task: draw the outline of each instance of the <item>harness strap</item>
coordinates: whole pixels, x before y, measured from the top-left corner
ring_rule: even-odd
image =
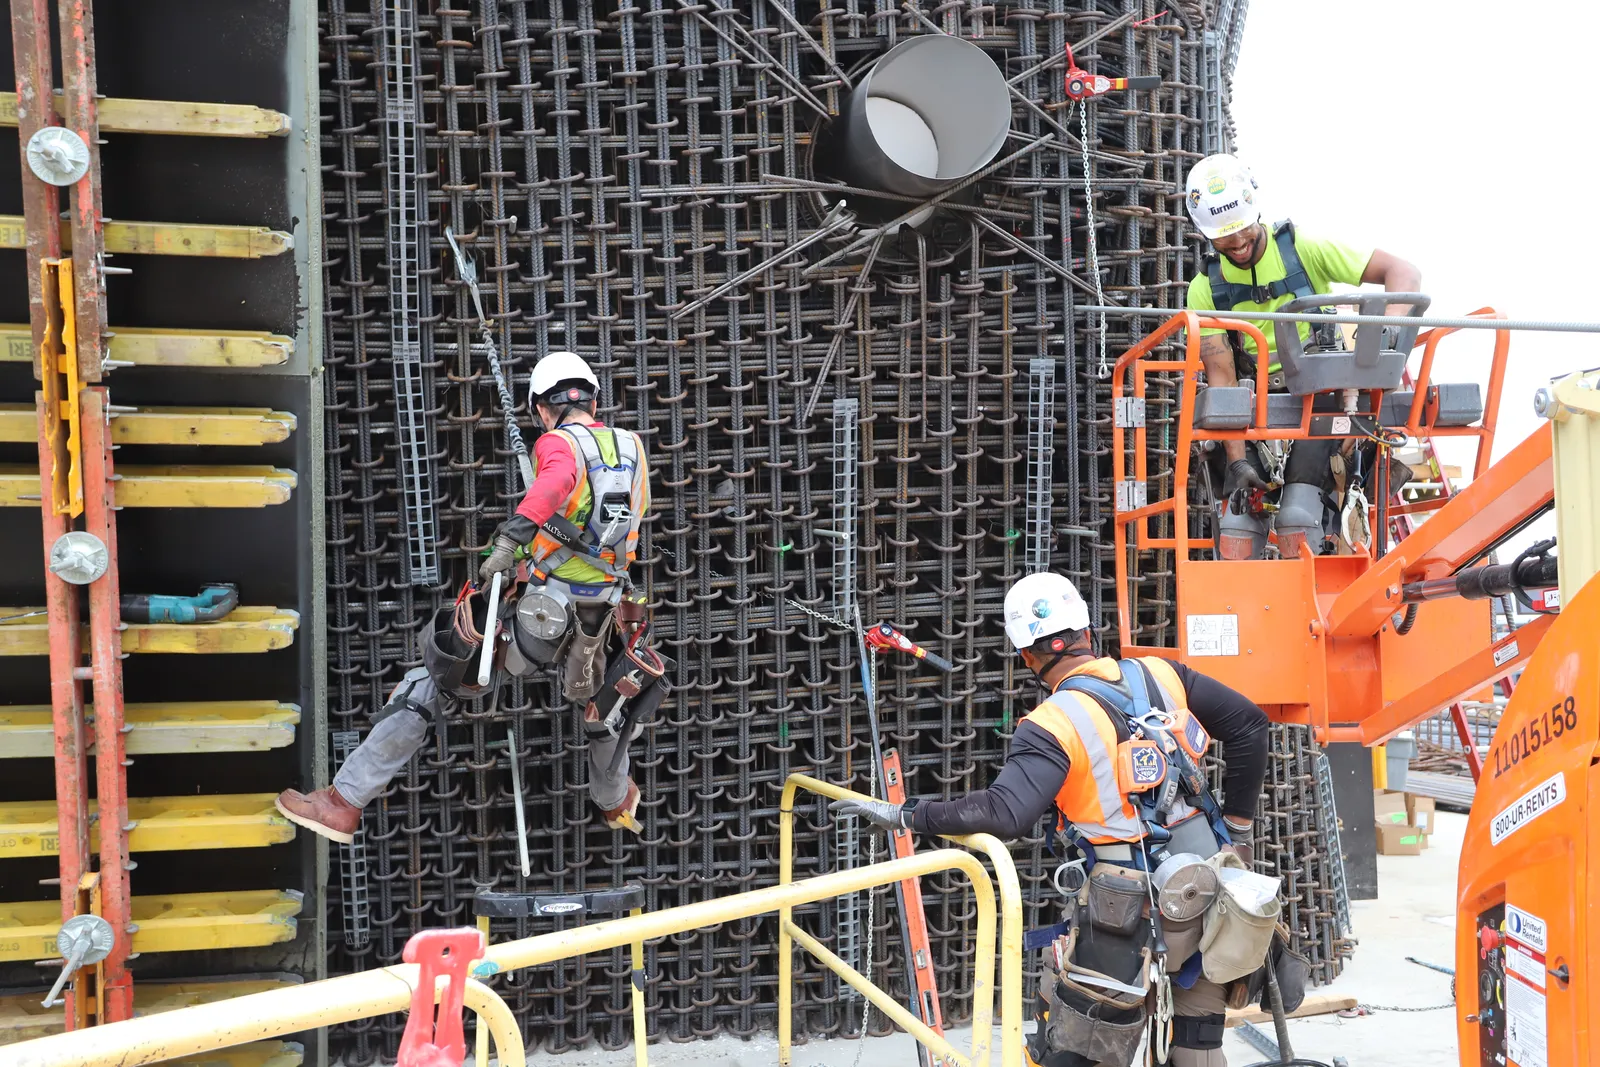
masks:
[[[1314,294],[1314,288],[1296,248],[1293,220],[1284,220],[1274,225],[1274,236],[1285,270],[1285,276],[1263,286],[1226,281],[1222,274],[1221,258],[1216,255],[1208,256],[1206,263],[1207,276],[1211,286],[1214,307],[1218,310],[1231,311],[1239,304],[1247,300],[1263,304],[1287,295],[1302,297]],[[1254,377],[1257,362],[1245,349],[1238,331],[1229,331],[1227,335],[1234,351],[1239,372],[1246,377]],[[1279,364],[1269,364],[1269,372],[1278,372]]]

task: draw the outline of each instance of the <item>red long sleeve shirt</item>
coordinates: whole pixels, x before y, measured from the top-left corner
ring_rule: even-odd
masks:
[[[545,431],[537,440],[534,453],[535,478],[517,509],[517,514],[528,518],[538,527],[559,511],[578,486],[579,471],[577,459],[565,435]],[[592,429],[604,429],[603,425],[597,422],[590,425]]]

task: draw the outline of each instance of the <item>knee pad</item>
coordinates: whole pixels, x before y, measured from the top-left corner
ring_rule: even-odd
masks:
[[[1300,543],[1309,544],[1314,554],[1321,554],[1324,538],[1323,530],[1324,506],[1321,487],[1306,483],[1291,482],[1283,486],[1275,522],[1280,549],[1284,558],[1298,558]]]
[[[1173,1021],[1173,1048],[1200,1050],[1221,1049],[1227,1016],[1221,1013],[1195,1016],[1174,1016]]]

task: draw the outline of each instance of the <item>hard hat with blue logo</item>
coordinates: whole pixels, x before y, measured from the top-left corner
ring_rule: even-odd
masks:
[[[1090,626],[1089,609],[1070,579],[1054,573],[1040,572],[1023,577],[1010,588],[1004,600],[1005,629],[1009,642],[1019,651],[1031,647],[1042,638],[1066,632],[1087,630]]]

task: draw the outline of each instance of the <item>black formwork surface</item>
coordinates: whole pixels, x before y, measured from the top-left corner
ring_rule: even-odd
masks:
[[[1120,302],[1178,306],[1196,261],[1181,202],[1182,177],[1206,146],[1199,5],[1048,0],[928,7],[932,28],[893,3],[783,4],[806,29],[804,37],[768,3],[595,5],[583,0],[416,4],[425,382],[442,582],[410,585],[393,385],[380,2],[322,0],[321,37],[326,276],[330,728],[364,731],[418,651],[424,621],[454,599],[520,491],[474,310],[443,236],[448,225],[479,265],[485,305],[529,440],[526,382],[540,354],[574,348],[599,372],[602,417],[641,432],[653,459],[654,508],[642,535],[639,564],[659,641],[674,659],[671,696],[635,752],[643,835],[608,831],[586,797],[583,739],[546,678],[507,684],[492,707],[470,702],[366,812],[370,939],[347,926],[337,891],[329,893],[330,938],[340,972],[394,963],[414,930],[470,924],[475,889],[573,891],[641,881],[653,911],[776,883],[780,788],[796,770],[866,791],[872,750],[854,636],[835,627],[835,399],[856,400],[855,572],[862,619],[890,621],[958,666],[941,676],[906,658],[876,660],[883,743],[901,750],[910,794],[945,799],[986,785],[1038,692],[1006,651],[998,621],[1004,589],[1025,571],[1030,360],[1051,360],[1056,376],[1050,456],[1049,566],[1077,580],[1102,624],[1114,619],[1110,407],[1091,302],[1090,215],[1105,295]],[[790,180],[827,177],[814,146],[829,124],[794,86],[836,112],[844,90],[807,38],[852,75],[907,35],[945,30],[978,43],[1011,78],[1110,26],[1077,60],[1106,75],[1160,73],[1161,90],[1105,99],[1089,108],[1090,194],[1058,67],[1019,78],[1014,118],[1007,154],[1050,132],[1057,138],[975,184],[964,202],[1074,278],[1068,281],[957,210],[941,212],[925,235],[886,240],[869,274],[860,250],[809,276],[803,270],[848,243],[833,237],[675,321],[669,313],[814,231],[826,201]],[[647,949],[649,1037],[678,1042],[773,1028],[777,995],[775,924],[771,916],[671,935]],[[620,950],[495,978],[531,1043],[551,1051],[629,1043],[628,960]],[[946,1022],[969,1018],[975,908],[964,880],[940,874],[922,881]],[[862,1002],[801,952],[794,973],[798,1038],[858,1034]],[[823,804],[804,795],[796,808],[797,878],[872,859],[872,834],[849,856]],[[906,986],[891,895],[882,891],[858,929],[863,968],[895,991]],[[1141,644],[1173,644],[1171,562],[1151,556],[1139,570],[1135,627]],[[1029,926],[1054,921],[1046,824],[1014,844]],[[393,1057],[405,1020],[394,1016],[340,1027],[334,1045],[354,1065]],[[526,785],[531,875],[519,871],[505,739],[513,731]],[[1152,479],[1171,478],[1175,381],[1155,386]],[[841,948],[839,903],[798,908],[797,919],[826,944]],[[1109,360],[1143,336],[1137,319],[1106,323]],[[554,929],[551,921],[495,921],[496,941]]]
[[[121,591],[189,595],[211,580],[237,583],[242,603],[301,611],[303,625],[290,648],[259,655],[134,655],[122,660],[127,702],[270,699],[301,705],[304,724],[293,747],[261,752],[136,757],[127,771],[130,797],[275,791],[309,776],[315,743],[314,688],[321,667],[312,661],[313,515],[320,507],[320,487],[309,477],[320,442],[305,430],[313,413],[305,355],[289,366],[256,372],[144,367],[114,369],[103,381],[116,405],[263,407],[294,413],[299,428],[282,444],[248,448],[121,447],[115,453],[116,464],[261,464],[293,469],[301,480],[289,503],[261,509],[125,509],[117,513]],[[155,0],[135,5],[97,5],[95,29],[97,88],[106,97],[250,104],[282,111],[302,130],[310,116],[309,100],[292,92],[291,12],[304,6],[287,0],[219,7]],[[316,237],[316,220],[295,204],[291,139],[224,139],[108,133],[101,147],[104,215],[115,220],[264,226],[288,232],[301,244]],[[303,334],[309,311],[304,280],[292,254],[256,259],[115,255],[108,262],[133,272],[106,278],[110,326],[267,330],[292,337]],[[313,935],[317,928],[315,851],[302,834],[296,841],[262,849],[136,854],[130,883],[134,895],[262,889],[296,890],[308,900],[294,942],[258,949],[139,955],[130,965],[136,980],[270,972],[316,977],[323,963]],[[40,514],[31,508],[0,509],[0,597],[8,604],[43,604]],[[49,703],[47,660],[0,658],[0,688],[6,703]],[[0,867],[0,897],[9,900],[54,898],[55,860],[11,861]],[[42,799],[54,794],[53,771],[48,760],[7,760],[0,781],[0,800]],[[28,322],[24,253],[0,252],[0,322]],[[0,213],[21,214],[20,169],[16,129],[0,130]],[[31,403],[37,386],[27,364],[0,363],[0,401]],[[54,976],[31,965],[0,968],[0,985],[31,987]],[[37,447],[0,445],[0,461],[37,464]],[[0,49],[0,84],[13,84],[11,48]]]

